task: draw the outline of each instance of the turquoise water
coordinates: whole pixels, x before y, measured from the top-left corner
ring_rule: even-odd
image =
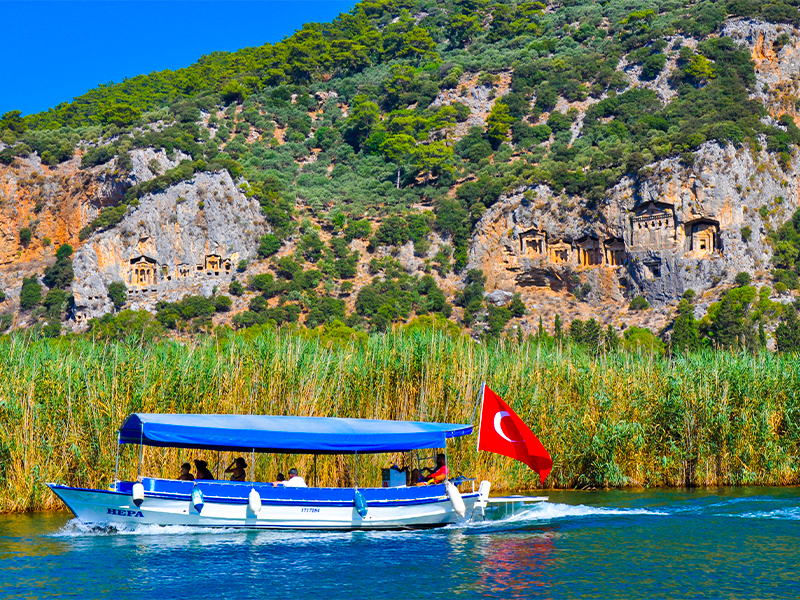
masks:
[[[0,516],[0,598],[130,598],[150,600],[157,598],[311,598],[318,600],[365,598],[495,597],[506,598],[800,598],[800,491],[796,488],[731,488],[715,490],[576,492],[550,493],[550,501],[517,514],[475,525],[417,532],[360,532],[338,533],[201,530],[153,527],[117,532],[89,530],[74,522],[66,512]]]

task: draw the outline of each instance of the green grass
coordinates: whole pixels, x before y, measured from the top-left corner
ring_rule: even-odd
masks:
[[[798,484],[800,366],[795,358],[765,353],[757,355],[704,352],[672,360],[630,353],[614,353],[598,358],[570,346],[553,349],[514,341],[482,346],[466,338],[428,331],[375,335],[352,345],[321,346],[319,342],[278,331],[207,339],[191,344],[163,342],[147,346],[120,342],[100,343],[85,339],[28,341],[21,337],[0,338],[0,512],[45,509],[60,505],[43,483],[51,481],[91,487],[108,485],[114,470],[116,429],[131,412],[259,413],[469,422],[482,380],[503,396],[550,449],[555,465],[547,486],[572,487],[749,484]],[[455,472],[490,479],[497,489],[535,488],[536,475],[512,459],[475,451],[475,435],[449,444],[449,460]],[[216,453],[149,448],[144,452],[146,474],[176,477],[180,461],[204,456],[214,468]],[[313,482],[313,458],[263,455],[256,459],[256,479],[272,480],[276,471],[296,466]],[[319,457],[319,485],[347,485],[352,479],[352,457]],[[359,458],[360,485],[378,485],[379,467],[404,460],[401,455]],[[137,448],[123,448],[121,474],[128,479],[136,474]],[[224,453],[219,459],[225,467],[232,457]]]

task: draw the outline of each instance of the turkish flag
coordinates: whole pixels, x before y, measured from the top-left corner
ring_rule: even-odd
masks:
[[[550,455],[533,433],[505,402],[500,397],[484,384],[483,389],[483,399],[478,438],[478,449],[499,454],[513,458],[526,464],[539,475],[543,484],[551,470],[553,463]]]

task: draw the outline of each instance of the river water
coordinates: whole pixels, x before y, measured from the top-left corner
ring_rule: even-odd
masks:
[[[710,490],[551,492],[549,502],[480,524],[417,532],[356,532],[338,533],[205,530],[154,527],[114,532],[89,529],[75,522],[67,512],[0,516],[0,598],[130,598],[148,600],[159,598],[310,598],[317,600],[368,598],[490,597],[509,598],[800,598],[800,492],[797,488],[729,488]]]

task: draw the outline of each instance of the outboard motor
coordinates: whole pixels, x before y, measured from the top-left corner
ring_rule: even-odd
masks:
[[[136,482],[132,487],[132,498],[133,502],[137,508],[140,507],[144,500],[144,485],[140,482]]]

